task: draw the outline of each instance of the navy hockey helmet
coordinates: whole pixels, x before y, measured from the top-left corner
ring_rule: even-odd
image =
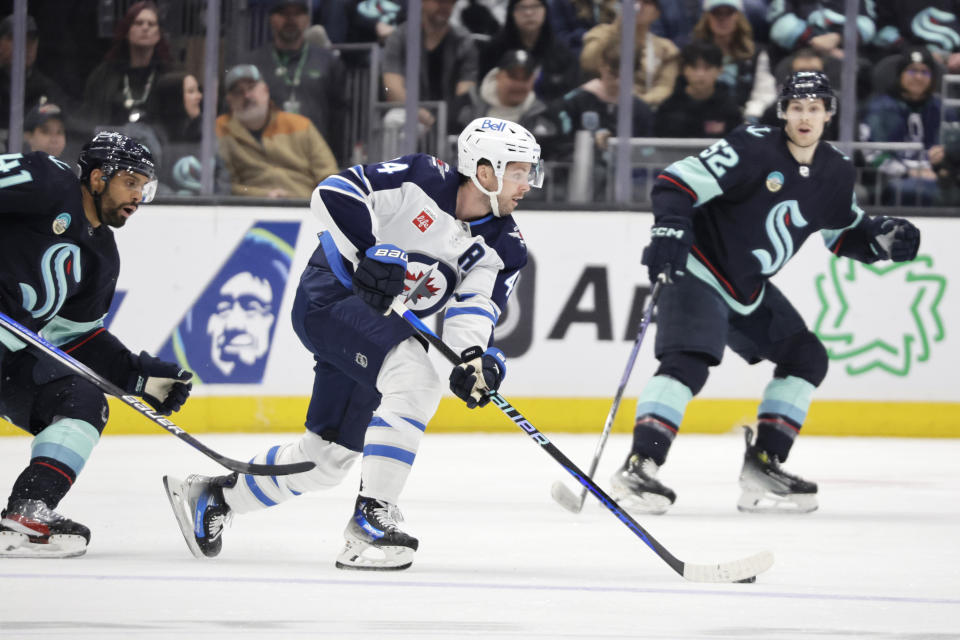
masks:
[[[826,110],[829,115],[834,115],[837,110],[837,98],[831,87],[827,75],[819,71],[797,71],[792,73],[782,87],[777,100],[777,118],[785,119],[786,107],[790,100],[797,99],[823,99]]]
[[[100,169],[108,180],[118,171],[126,171],[138,173],[146,177],[149,181],[143,186],[142,203],[148,203],[153,199],[157,188],[156,170],[152,154],[146,146],[127,136],[116,132],[99,132],[81,150],[78,160],[81,183],[87,183],[93,169]]]

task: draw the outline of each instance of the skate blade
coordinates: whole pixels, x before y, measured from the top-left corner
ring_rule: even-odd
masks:
[[[193,556],[199,559],[207,559],[196,542],[194,535],[194,526],[191,508],[184,481],[171,476],[163,476],[164,489],[184,539]]]
[[[759,490],[743,490],[737,505],[738,511],[752,513],[801,514],[813,512],[818,508],[817,494],[797,494],[779,495],[771,492]]]
[[[335,566],[339,569],[381,571],[392,571],[403,570],[411,566],[415,551],[409,547],[397,546],[376,546],[363,542],[351,542],[346,543],[345,547],[336,560]]]
[[[3,531],[0,534],[0,558],[45,558],[52,559],[78,557],[84,555],[87,549],[87,541],[83,536],[75,535],[57,534],[50,536],[49,541],[42,543],[31,542],[28,536],[19,532]]]
[[[646,492],[642,492],[638,494],[631,491],[613,487],[611,490],[611,495],[623,509],[633,514],[648,515],[661,515],[667,512],[672,503],[669,499],[662,495]]]

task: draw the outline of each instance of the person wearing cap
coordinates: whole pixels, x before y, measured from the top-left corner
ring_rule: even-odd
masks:
[[[767,17],[769,26],[771,65],[774,69],[781,60],[799,47],[810,46],[822,55],[842,59],[844,55],[843,35],[846,11],[846,0],[780,0],[771,4]],[[856,24],[859,43],[868,43],[877,35],[872,2],[860,2]],[[829,14],[829,21],[823,18]]]
[[[225,78],[224,85],[229,112],[218,117],[216,121],[216,132],[219,144],[219,152],[230,175],[232,194],[259,197],[308,199],[318,182],[337,171],[336,161],[328,145],[311,121],[305,117],[279,109],[271,99],[269,88],[258,68],[254,65],[240,64],[230,69]]]
[[[726,86],[748,120],[755,122],[763,113],[764,109],[776,100],[776,83],[770,69],[770,60],[766,51],[756,45],[752,27],[744,12],[742,0],[704,0],[702,5],[703,13],[693,29],[692,39],[716,44],[723,53],[722,70],[718,79],[721,84]]]
[[[40,151],[56,157],[61,156],[66,145],[66,138],[63,113],[58,105],[51,103],[47,103],[33,108],[24,119],[24,141],[31,151]]]
[[[478,81],[482,82],[491,68],[498,65],[504,52],[510,50],[524,50],[530,55],[535,65],[537,78],[534,87],[537,97],[546,102],[558,99],[580,83],[579,66],[576,57],[554,34],[551,19],[551,8],[546,0],[509,0],[507,5],[506,20],[502,29],[480,49]]]
[[[635,42],[634,93],[652,108],[659,106],[673,91],[679,74],[678,47],[668,39],[657,36],[650,32],[650,26],[660,15],[659,0],[637,0],[635,18]],[[584,44],[580,59],[581,68],[586,73],[598,76],[602,50],[609,41],[619,41],[621,29],[621,16],[612,23],[597,25],[584,35]]]
[[[555,119],[548,111],[547,105],[535,95],[536,66],[531,56],[524,49],[506,51],[495,67],[489,71],[479,87],[473,87],[454,102],[452,113],[457,127],[464,127],[476,118],[491,117],[512,121],[531,131],[543,145],[558,131]]]
[[[744,121],[740,109],[730,94],[726,86],[719,83],[718,79],[722,69],[722,51],[715,44],[694,39],[681,50],[682,81],[678,82],[674,93],[662,103],[655,116],[654,136],[669,138],[712,138],[724,136]]]
[[[940,144],[941,110],[941,98],[935,94],[940,69],[929,50],[923,46],[908,47],[902,54],[896,66],[896,80],[887,91],[872,98],[867,105],[861,129],[864,140],[876,142],[921,142],[925,150],[893,152],[877,151],[867,153],[867,160],[881,177],[881,197],[883,204],[931,205],[937,196],[936,174],[931,166],[942,161],[943,148]],[[948,119],[956,120],[956,112],[948,112]]]
[[[90,126],[109,124],[118,125],[137,122],[144,114],[147,102],[159,76],[172,68],[172,59],[168,42],[160,26],[158,6],[151,0],[143,0],[130,6],[122,20],[118,21],[111,46],[100,65],[93,70],[87,80],[84,91],[84,109],[87,122]]]
[[[346,139],[345,117],[349,109],[344,91],[346,72],[343,62],[330,48],[313,45],[305,38],[311,23],[309,2],[305,0],[277,0],[271,4],[269,13],[270,41],[258,48],[240,56],[239,63],[255,65],[262,73],[273,100],[283,111],[304,116],[310,120],[328,143],[339,162],[345,162],[354,141]]]
[[[39,45],[38,28],[34,17],[28,15],[26,23],[27,29],[27,36],[25,64],[24,113],[28,112],[32,107],[49,102],[66,106],[73,103],[56,83],[41,72],[35,65]],[[13,16],[9,15],[0,22],[0,130],[5,143],[10,110],[10,94],[11,80],[10,69],[13,52]]]

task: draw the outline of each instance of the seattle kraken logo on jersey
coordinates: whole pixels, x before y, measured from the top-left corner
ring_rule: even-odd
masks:
[[[38,298],[37,293],[29,284],[20,283],[23,306],[33,317],[48,320],[55,316],[66,300],[69,286],[68,278],[72,278],[75,284],[81,281],[80,247],[69,243],[58,243],[48,248],[43,254],[40,267],[42,274],[44,293],[43,305],[37,308]]]
[[[800,212],[798,202],[794,200],[788,200],[775,205],[768,214],[766,221],[766,232],[776,255],[772,257],[766,249],[757,249],[752,251],[753,255],[757,258],[761,266],[761,272],[765,275],[771,275],[777,272],[792,256],[794,252],[793,240],[787,225],[792,224],[797,227],[804,227],[808,224]]]

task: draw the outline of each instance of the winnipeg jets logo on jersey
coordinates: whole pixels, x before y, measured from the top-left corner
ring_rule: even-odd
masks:
[[[424,270],[419,269],[411,270],[408,262],[408,266],[405,277],[404,294],[404,302],[407,306],[414,305],[420,300],[424,298],[428,299],[432,298],[441,291],[440,287],[435,285],[434,280],[434,275],[439,263],[435,263]]]
[[[788,200],[775,205],[768,214],[766,220],[766,230],[768,238],[775,252],[775,257],[771,257],[770,253],[764,249],[758,249],[751,251],[761,265],[761,272],[765,275],[771,275],[775,273],[792,257],[794,250],[793,240],[787,225],[792,224],[797,227],[805,227],[807,223],[800,211],[798,202],[794,200]]]
[[[37,307],[38,299],[37,292],[28,284],[20,282],[23,306],[33,317],[48,320],[54,317],[65,302],[68,295],[69,279],[78,284],[81,278],[80,247],[69,243],[58,243],[49,247],[42,256],[40,265],[44,289],[44,300],[42,306]]]
[[[430,256],[419,253],[410,253],[406,271],[404,290],[402,294],[404,305],[415,312],[419,316],[430,315],[440,309],[447,301],[458,283],[456,274],[450,266]]]

